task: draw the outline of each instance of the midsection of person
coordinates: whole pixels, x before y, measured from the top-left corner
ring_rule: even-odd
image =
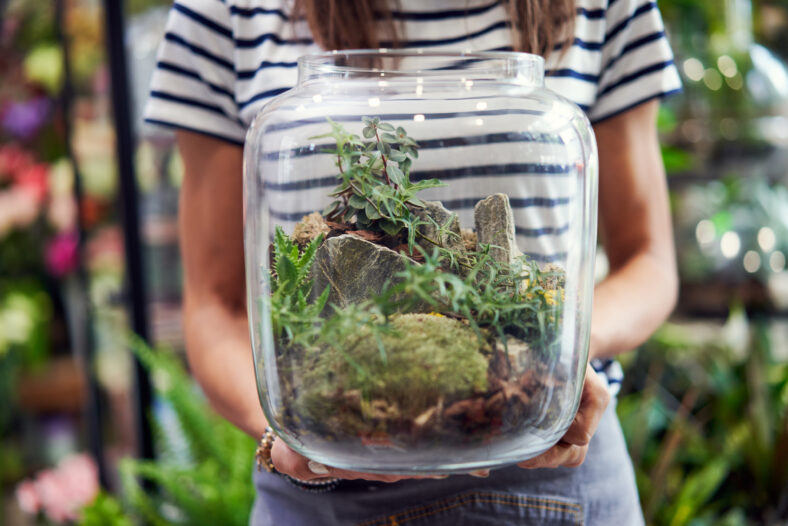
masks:
[[[245,324],[240,213],[241,203],[241,148],[248,125],[263,105],[295,84],[297,57],[321,51],[306,20],[291,20],[292,2],[269,0],[179,0],[172,9],[146,113],[147,122],[176,128],[187,171],[182,197],[181,224],[184,249],[187,345],[193,370],[215,407],[238,426],[259,437],[265,424],[257,402]],[[592,356],[616,354],[643,340],[670,308],[672,248],[666,248],[667,207],[653,131],[654,99],[679,90],[679,82],[655,3],[638,0],[579,0],[570,46],[548,54],[546,85],[586,110],[600,137],[600,216],[618,276],[599,288],[600,299],[592,330]],[[392,485],[361,481],[343,482],[334,492],[318,495],[305,493],[277,475],[264,473],[255,478],[260,494],[252,519],[254,524],[485,524],[478,517],[486,515],[497,524],[517,524],[530,519],[540,524],[605,523],[637,524],[641,521],[631,467],[612,406],[605,412],[583,467],[525,471],[514,467],[492,472],[488,480],[459,475],[443,481],[401,481]],[[402,0],[392,7],[401,47],[437,51],[500,51],[514,48],[506,1]],[[666,294],[654,289],[654,306],[631,309],[629,324],[639,329],[624,332],[611,321],[625,289],[651,292],[642,276],[654,276],[646,254],[653,254],[665,270]],[[522,236],[517,240],[533,253],[560,254],[561,211],[557,209],[537,214],[514,210],[523,232],[534,225],[554,227],[544,237]],[[559,196],[561,184],[540,182],[529,187],[525,179],[510,176],[511,191]],[[208,220],[199,210],[210,205],[218,217]],[[473,183],[459,192],[457,200],[474,193]],[[637,224],[634,233],[612,226],[618,224]],[[637,150],[642,167],[638,182],[634,157]],[[469,166],[464,153],[456,159],[460,166]],[[448,513],[453,509],[464,509],[462,517]],[[653,195],[646,195],[649,184],[657,187]],[[227,376],[238,380],[228,387]],[[507,179],[499,181],[505,192]]]

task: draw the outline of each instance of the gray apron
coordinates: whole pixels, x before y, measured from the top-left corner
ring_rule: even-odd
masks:
[[[615,412],[615,398],[608,407],[592,440],[584,464],[576,468],[525,470],[515,466],[493,470],[487,479],[458,475],[442,480],[406,480],[395,483],[384,483],[361,481],[342,481],[336,489],[325,493],[312,493],[299,489],[276,474],[254,473],[257,495],[250,522],[252,526],[330,526],[334,525],[381,526],[498,526],[521,525],[556,526],[583,524],[590,525],[640,526],[644,524],[631,463]]]

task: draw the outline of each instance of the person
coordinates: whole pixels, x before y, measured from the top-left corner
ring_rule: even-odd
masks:
[[[191,369],[215,409],[235,425],[259,439],[268,426],[258,403],[246,311],[242,232],[242,146],[247,126],[267,100],[295,85],[297,57],[327,49],[395,47],[441,50],[515,50],[542,54],[547,60],[547,86],[577,103],[592,121],[599,150],[599,225],[610,271],[595,289],[590,349],[591,365],[584,384],[580,408],[569,431],[558,444],[539,457],[508,468],[444,478],[411,478],[355,473],[316,464],[290,450],[282,440],[274,440],[270,458],[279,474],[255,473],[258,496],[252,514],[252,524],[320,525],[343,524],[390,525],[447,524],[643,524],[632,468],[610,396],[621,382],[621,370],[613,357],[642,343],[670,313],[677,298],[677,282],[666,184],[655,125],[659,99],[681,89],[656,2],[640,0],[404,0],[391,4],[385,0],[177,0],[172,8],[154,76],[145,120],[174,128],[185,168],[180,204],[180,230],[185,279],[184,319],[187,351]],[[307,483],[327,477],[342,479],[319,493]]]

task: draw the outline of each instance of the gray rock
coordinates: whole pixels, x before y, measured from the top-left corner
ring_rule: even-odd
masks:
[[[351,305],[380,293],[385,283],[397,273],[405,269],[405,258],[397,252],[351,235],[346,234],[326,240],[316,253],[311,272],[313,283],[311,295],[313,300],[329,285],[331,286],[328,302],[342,308]],[[334,311],[327,308],[327,312]]]
[[[428,224],[419,226],[418,230],[421,234],[437,242],[444,248],[464,253],[464,248],[458,216],[447,209],[439,201],[427,201],[424,208],[416,209],[413,213]],[[425,239],[417,238],[417,242],[430,254],[435,246]],[[447,227],[440,233],[439,228]]]
[[[478,202],[474,209],[475,226],[479,248],[484,244],[491,244],[490,255],[497,261],[504,263],[513,263],[521,254],[516,244],[514,219],[508,196],[500,193],[490,196]]]

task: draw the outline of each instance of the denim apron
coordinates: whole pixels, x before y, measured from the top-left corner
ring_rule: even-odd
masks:
[[[580,467],[526,470],[513,466],[492,471],[486,479],[457,475],[441,480],[406,480],[394,483],[384,483],[361,481],[342,481],[336,489],[325,493],[310,493],[295,487],[278,475],[266,473],[254,473],[257,495],[250,522],[252,526],[280,525],[285,526],[483,526],[536,525],[540,526],[589,525],[639,526],[644,524],[631,462],[615,412],[615,398],[608,407],[592,440],[585,461]]]

